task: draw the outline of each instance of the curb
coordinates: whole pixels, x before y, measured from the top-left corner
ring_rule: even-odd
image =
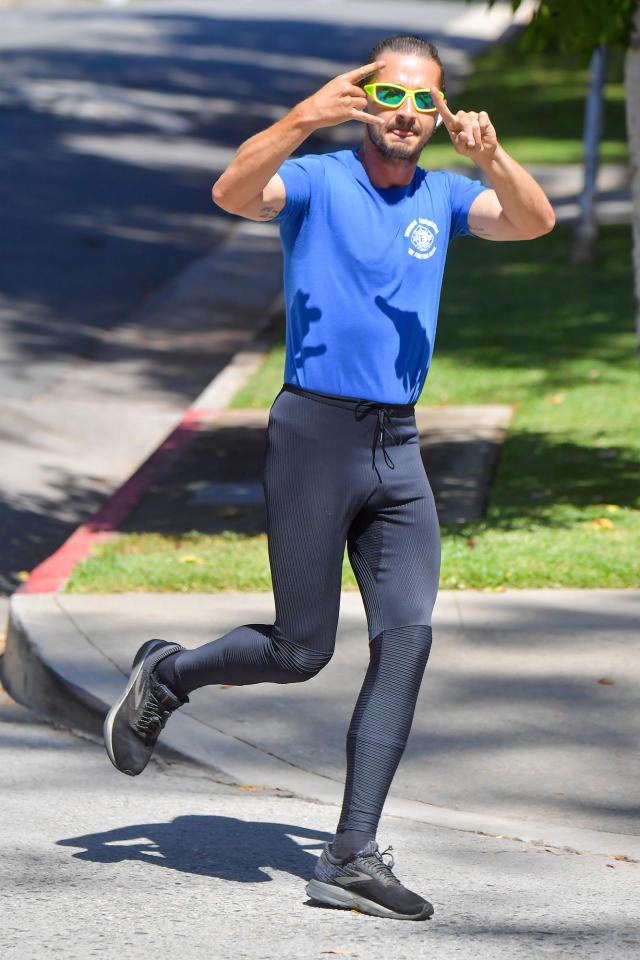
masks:
[[[27,581],[15,593],[31,594],[54,593],[60,589],[71,574],[76,564],[89,554],[94,544],[106,539],[129,514],[149,488],[156,473],[164,466],[171,456],[176,454],[186,447],[202,421],[213,416],[216,411],[207,409],[194,410],[189,408],[178,425],[157,449],[111,498],[90,521],[79,526],[56,552],[34,568]]]
[[[11,607],[7,648],[2,667],[10,694],[55,723],[102,742],[102,723],[108,707],[121,691],[125,674],[86,634],[56,594],[14,597]],[[155,754],[161,759],[187,761],[211,772],[217,778],[240,785],[251,785],[288,793],[311,802],[340,806],[343,782],[296,765],[200,719],[188,704],[170,721]],[[440,828],[503,838],[572,853],[640,860],[640,837],[630,835],[442,807],[417,800],[395,796],[392,792],[385,805],[385,816],[424,823]]]
[[[81,686],[70,682],[54,669],[31,636],[21,614],[17,609],[13,596],[10,604],[6,648],[0,660],[0,680],[13,699],[27,706],[39,715],[57,725],[77,730],[96,738],[100,736],[102,720],[106,712],[105,706]]]
[[[211,381],[186,410],[177,425],[141,465],[107,501],[91,519],[80,525],[56,551],[33,569],[27,581],[14,592],[21,594],[55,593],[62,588],[76,564],[89,554],[94,544],[109,538],[139,502],[149,488],[155,475],[171,458],[188,446],[201,424],[211,419],[222,408],[226,407],[234,395],[259,367],[268,349],[268,345],[260,340],[282,302],[280,287],[280,275],[274,285],[272,259],[267,256],[256,267],[249,290],[244,276],[235,285],[225,274],[226,254],[216,251],[188,265],[165,289],[160,291],[140,312],[146,324],[152,326],[154,314],[164,317],[168,314],[188,316],[190,311],[200,311],[211,306],[197,294],[204,277],[212,290],[221,283],[230,301],[236,294],[242,308],[259,317],[253,326],[254,338],[250,348],[235,353],[227,364]],[[238,225],[227,245],[238,256],[237,246],[244,243],[250,246],[261,234],[254,223]],[[260,302],[260,291],[267,288],[266,304]],[[237,284],[242,284],[242,291],[235,291]],[[223,322],[227,311],[221,310]],[[249,248],[246,259],[253,252]]]
[[[9,613],[6,648],[0,659],[0,681],[12,698],[24,705],[45,721],[103,745],[103,723],[109,706],[79,683],[69,681],[44,652],[26,623],[22,612],[16,609],[17,604],[12,600]],[[164,737],[164,742],[159,743],[154,752],[154,758],[170,762],[193,760],[184,751],[174,750]],[[224,783],[230,778],[210,762],[206,766]],[[46,597],[53,599],[55,595],[50,593]]]
[[[58,550],[34,568],[26,582],[15,593],[39,594],[56,592],[61,589],[78,562],[88,556],[94,544],[108,539],[139,502],[149,488],[155,476],[170,459],[188,446],[201,424],[210,420],[228,403],[232,396],[257,369],[266,353],[266,349],[259,350],[256,344],[255,350],[238,352],[230,363],[205,389],[192,406],[188,408],[177,426],[143,464],[115,493],[90,521],[79,526]],[[218,403],[209,407],[217,398]]]

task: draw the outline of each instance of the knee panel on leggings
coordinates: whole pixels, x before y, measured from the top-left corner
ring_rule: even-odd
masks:
[[[320,651],[300,646],[282,635],[276,633],[275,628],[271,637],[272,644],[271,654],[273,661],[280,672],[272,678],[274,682],[283,683],[302,682],[315,676],[331,659],[332,652]]]
[[[361,693],[355,708],[349,732],[349,736],[397,747],[403,750],[408,736],[421,683],[431,647],[432,631],[430,626],[412,625],[383,631],[370,641],[370,662]]]
[[[183,650],[174,658],[170,658],[173,677],[162,681],[185,696],[204,685],[224,683],[239,686],[264,682],[289,683],[305,681],[316,675],[331,658],[332,652],[321,652],[303,647],[284,636],[275,626],[254,624],[237,628],[219,639],[192,650]]]
[[[370,663],[347,735],[347,780],[339,830],[367,830],[375,832],[385,799],[408,738],[421,682],[430,651],[432,631],[427,625],[412,625],[383,631],[371,641]]]

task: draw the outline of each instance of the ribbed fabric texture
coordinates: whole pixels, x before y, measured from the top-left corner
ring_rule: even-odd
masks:
[[[429,626],[420,625],[397,628],[383,632],[371,641],[369,667],[356,705],[347,736],[347,775],[344,799],[338,830],[376,831],[384,802],[408,738],[421,682],[431,648],[432,632]]]
[[[387,408],[384,421],[389,423],[385,458],[378,449],[374,467],[371,451],[380,420],[376,405],[346,399],[315,396],[288,388],[279,395],[271,410],[264,475],[270,561],[277,618],[274,625],[249,624],[194,650],[184,650],[161,664],[162,681],[182,696],[208,684],[228,683],[239,686],[261,682],[289,683],[310,679],[329,661],[334,648],[339,609],[343,555],[346,541],[367,612],[372,659],[349,732],[347,790],[340,828],[374,832],[388,787],[405,745],[431,638],[429,624],[438,586],[440,555],[439,529],[433,498],[422,464],[412,408]]]
[[[303,681],[312,678],[329,660],[332,653],[308,649],[281,635],[276,626],[248,625],[237,628],[218,640],[191,651],[185,651],[173,660],[172,666],[175,674],[175,686],[186,695],[201,686],[221,683],[239,686],[263,682],[286,683]]]

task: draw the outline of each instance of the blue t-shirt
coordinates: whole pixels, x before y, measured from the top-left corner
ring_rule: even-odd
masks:
[[[379,189],[372,185],[354,149],[323,155],[312,155],[286,161],[278,171],[286,187],[286,204],[278,217],[284,257],[284,286],[287,317],[285,381],[311,390],[393,404],[415,403],[423,387],[433,351],[441,285],[448,241],[458,235],[468,234],[467,215],[473,200],[485,187],[466,177],[445,172],[428,172],[418,167],[409,186]]]

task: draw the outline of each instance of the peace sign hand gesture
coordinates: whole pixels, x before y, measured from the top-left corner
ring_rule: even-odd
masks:
[[[374,73],[384,65],[384,61],[380,60],[365,65],[337,76],[300,104],[298,108],[307,123],[314,129],[336,125],[351,119],[375,125],[382,125],[384,121],[376,116],[365,112],[367,97],[363,89],[357,84],[366,77]]]
[[[434,104],[449,134],[455,149],[459,154],[469,157],[477,161],[481,159],[490,159],[496,151],[498,144],[496,132],[486,111],[478,113],[472,111],[466,112],[461,110],[453,115],[436,86],[430,88]]]

